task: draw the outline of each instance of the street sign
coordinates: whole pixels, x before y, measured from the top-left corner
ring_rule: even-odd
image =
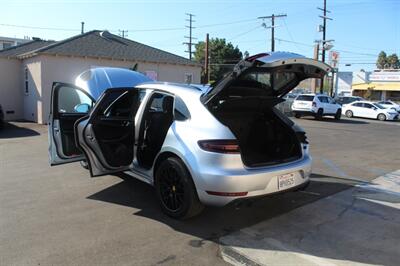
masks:
[[[333,51],[330,51],[329,55],[330,61],[330,65],[334,68],[336,68],[338,64],[340,56],[339,52],[335,51],[331,50]]]

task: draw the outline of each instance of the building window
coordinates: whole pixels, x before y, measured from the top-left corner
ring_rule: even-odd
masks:
[[[25,66],[24,77],[25,93],[27,95],[29,94],[29,90],[28,75],[28,68],[26,67]]]
[[[193,73],[185,73],[184,82],[188,84],[191,84],[193,79]]]
[[[3,49],[4,49],[8,48],[12,46],[12,43],[3,43]]]

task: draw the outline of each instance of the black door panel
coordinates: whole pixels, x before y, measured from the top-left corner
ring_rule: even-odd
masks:
[[[134,155],[134,151],[135,130],[134,119],[138,106],[138,94],[137,90],[127,89],[110,89],[106,91],[104,96],[95,109],[85,129],[86,141],[91,150],[102,164],[104,168],[114,171],[120,168],[125,168],[132,163]],[[89,141],[93,136],[96,141]]]

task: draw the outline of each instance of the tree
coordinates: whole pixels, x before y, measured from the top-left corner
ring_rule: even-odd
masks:
[[[400,66],[399,58],[398,58],[397,54],[393,53],[393,54],[388,56],[387,59],[387,63],[389,67],[389,68],[394,69],[398,69]]]
[[[237,46],[235,47],[229,42],[227,43],[225,39],[221,38],[212,38],[209,42],[210,69],[210,78],[213,82],[223,77],[223,75],[232,70],[234,65],[242,59],[243,55]],[[194,60],[204,65],[205,47],[205,42],[201,41],[195,45]]]
[[[383,51],[381,51],[378,56],[378,58],[376,64],[377,68],[380,69],[384,69],[387,63],[387,56],[385,52]]]

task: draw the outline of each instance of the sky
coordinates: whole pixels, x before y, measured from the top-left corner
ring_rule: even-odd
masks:
[[[207,32],[212,37],[224,38],[242,51],[247,51],[252,54],[270,51],[271,30],[263,27],[262,22],[270,27],[270,20],[263,21],[257,17],[286,13],[287,17],[277,18],[275,23],[276,51],[288,51],[302,54],[309,57],[313,57],[313,47],[316,40],[322,39],[322,34],[317,29],[322,20],[319,16],[323,12],[316,7],[323,7],[323,0],[213,0],[176,0],[162,1],[92,0],[80,1],[76,0],[30,1],[24,0],[4,1],[0,0],[0,36],[23,38],[27,36],[55,40],[61,40],[80,33],[81,21],[85,21],[85,31],[94,30],[107,30],[120,35],[120,30],[127,30],[127,38],[164,50],[183,56],[188,57],[184,43],[189,33],[186,13],[194,13],[193,36],[199,41],[204,40]],[[383,50],[388,54],[397,53],[400,57],[400,0],[327,0],[328,16],[333,19],[327,21],[327,39],[334,40],[332,49],[339,52],[339,71],[370,70],[374,69],[378,52]]]

